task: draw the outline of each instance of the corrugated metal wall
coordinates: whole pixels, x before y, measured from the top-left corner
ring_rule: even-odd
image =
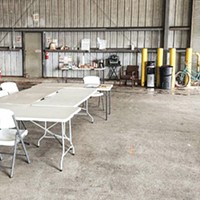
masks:
[[[48,42],[54,40],[58,40],[58,46],[66,45],[73,49],[79,47],[81,39],[88,38],[91,40],[91,48],[97,48],[97,37],[107,40],[107,48],[121,48],[128,49],[132,43],[137,48],[147,48],[151,49],[155,48],[162,47],[163,37],[163,32],[165,0],[0,0],[0,47],[11,47],[13,38],[15,47],[19,47],[19,51],[0,51],[0,61],[2,70],[4,75],[14,75],[18,76],[23,75],[22,64],[22,31],[16,31],[20,28],[38,28],[43,29],[48,28],[46,32],[46,47],[48,47]],[[190,6],[191,0],[171,0],[170,7],[170,26],[175,27],[190,26]],[[58,68],[58,59],[60,55],[63,56],[71,55],[75,63],[84,55],[80,52],[72,53],[65,53],[57,52],[55,53],[50,53],[50,58],[45,65],[45,76],[52,77],[62,76]],[[189,30],[171,29],[169,36],[169,47],[182,48],[186,48],[188,44]],[[116,53],[119,55],[122,65],[132,64],[136,64],[140,65],[141,61],[141,53],[121,51],[118,53],[116,49]],[[90,62],[94,59],[106,59],[111,53],[107,52],[97,53],[84,53],[86,63]],[[113,30],[104,31],[98,30],[68,32],[63,28],[82,28],[84,27],[92,28],[101,27],[112,27]],[[149,60],[156,60],[156,53],[149,53]],[[13,28],[14,35],[12,36],[12,32],[6,32],[6,28]],[[51,30],[50,28],[60,28],[61,31]],[[39,21],[32,19],[39,17]],[[80,76],[76,74],[71,74],[71,76]],[[123,29],[117,30],[120,26]],[[148,26],[148,29],[143,29]],[[133,29],[127,29],[131,27]]]
[[[187,27],[190,26],[190,21],[191,15],[190,11],[191,7],[191,0],[173,0],[175,1],[171,1],[170,8],[170,18],[169,22],[170,27]],[[173,28],[172,29],[170,32],[169,41],[169,48],[173,47],[174,48],[183,48],[187,47],[189,36],[189,32],[186,28],[186,30],[173,30]]]
[[[200,53],[200,0],[196,1],[195,0],[194,9],[194,13],[193,17],[194,15],[193,23],[192,42],[192,46],[193,44],[194,51],[199,51]]]

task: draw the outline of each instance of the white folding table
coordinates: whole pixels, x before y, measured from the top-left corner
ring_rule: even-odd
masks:
[[[0,107],[12,110],[15,114],[16,120],[21,121],[29,121],[33,123],[45,131],[44,135],[42,136],[40,140],[45,137],[51,138],[55,138],[59,140],[62,146],[62,151],[60,163],[60,169],[62,172],[63,168],[63,163],[64,157],[71,149],[74,155],[75,151],[72,141],[71,118],[72,120],[73,116],[77,114],[81,109],[77,107],[57,107],[39,106],[41,107],[28,105],[10,104],[4,104],[0,103]],[[50,129],[58,123],[62,124],[61,125],[61,132],[60,134],[56,133],[53,133]],[[67,136],[66,131],[66,125],[67,121],[69,125],[69,133]],[[67,149],[65,145],[65,140],[68,140],[70,145]],[[47,122],[52,122],[51,126],[47,127]],[[44,122],[44,126],[41,125],[40,122]]]
[[[33,87],[33,88],[26,89],[19,92],[15,93],[11,95],[3,96],[5,97],[0,98],[0,103],[13,104],[31,104],[34,102],[36,102],[42,100],[43,98],[53,94],[55,94],[63,87],[43,87],[37,88]]]
[[[62,151],[61,159],[60,164],[60,170],[64,169],[63,168],[63,160],[65,155],[72,149],[72,153],[75,153],[74,147],[72,143],[71,120],[73,116],[79,113],[81,109],[78,106],[85,102],[86,106],[85,110],[92,120],[92,122],[94,121],[93,117],[89,114],[88,109],[88,99],[98,90],[106,92],[111,90],[112,87],[108,88],[94,88],[72,87],[64,87],[64,85],[59,85],[55,84],[54,86],[43,86],[45,85],[38,86],[25,90],[21,91],[18,93],[0,98],[0,108],[6,108],[11,109],[15,114],[17,120],[22,121],[30,121],[36,125],[44,130],[44,135],[38,140],[38,146],[43,138],[54,138],[61,139]],[[61,135],[53,133],[50,129],[58,123],[62,124],[61,125]],[[66,125],[67,121],[69,124],[69,136],[66,135]],[[66,138],[70,144],[69,148],[66,149],[65,144]],[[51,121],[51,125],[48,128],[47,123]],[[107,104],[106,106],[106,120],[107,118]],[[44,122],[44,126],[41,125],[41,122]],[[106,101],[107,103],[107,96]]]
[[[59,89],[54,97],[49,99],[42,99],[46,101],[38,101],[33,105],[43,105],[64,106],[79,106],[84,102],[86,102],[86,114],[91,118],[92,122],[94,121],[93,117],[89,114],[88,109],[88,100],[92,94],[93,94],[97,91],[103,92],[105,95],[105,109],[106,107],[105,113],[105,117],[106,121],[108,119],[108,115],[111,114],[111,91],[114,85],[110,84],[101,84],[99,87],[95,88],[87,88],[82,85],[79,84],[74,86],[70,86],[70,84],[58,83],[45,83],[34,86],[34,87],[39,88],[55,88]],[[61,90],[60,87],[64,87]]]
[[[85,110],[87,115],[90,117],[92,122],[94,122],[94,120],[88,110],[88,100],[97,90],[97,88],[92,88],[74,87],[65,87],[57,92],[56,95],[54,95],[48,98],[44,98],[43,100],[35,102],[31,105],[38,106],[46,106],[65,107],[77,107],[81,105],[82,103],[86,103],[84,110]]]

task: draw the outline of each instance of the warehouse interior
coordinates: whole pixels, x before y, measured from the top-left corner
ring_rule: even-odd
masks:
[[[198,200],[200,195],[200,161],[199,156],[200,150],[199,119],[200,115],[199,106],[200,94],[199,81],[189,76],[187,86],[179,87],[175,79],[175,74],[187,66],[198,74],[200,69],[200,13],[200,0],[42,0],[1,0],[0,5],[0,83],[7,82],[16,82],[20,92],[44,84],[56,84],[68,87],[78,87],[84,84],[83,80],[84,76],[96,76],[100,77],[102,85],[112,85],[111,96],[111,111],[105,121],[104,115],[106,111],[101,106],[97,107],[97,100],[93,98],[89,99],[89,112],[94,118],[93,124],[87,116],[75,115],[72,119],[73,142],[76,154],[67,153],[63,162],[63,170],[59,171],[60,145],[54,140],[44,139],[38,149],[37,142],[43,133],[42,129],[37,128],[30,122],[24,122],[29,134],[25,138],[26,147],[31,161],[28,165],[23,157],[17,156],[14,176],[10,179],[8,166],[11,161],[10,155],[5,155],[5,161],[0,159],[0,199],[58,199],[75,200],[79,199],[104,200],[114,200],[118,199],[131,200],[181,200],[185,199]],[[123,76],[129,66],[133,66],[136,71],[132,77]],[[172,70],[170,76],[165,80],[161,78],[163,68]],[[0,106],[3,101],[4,97],[0,97]],[[0,152],[6,148],[0,146]],[[153,67],[153,73],[148,75],[148,70],[152,72]],[[55,131],[61,128],[56,126]]]

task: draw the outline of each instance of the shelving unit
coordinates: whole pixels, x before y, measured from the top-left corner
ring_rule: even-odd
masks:
[[[47,53],[51,53],[51,57],[54,57],[54,60],[56,56],[52,54],[58,54],[57,57],[58,60],[61,54],[75,54],[74,57],[84,56],[87,54],[103,54],[104,59],[105,63],[105,69],[104,69],[102,78],[104,81],[104,73],[106,78],[110,79],[110,67],[106,65],[107,54],[117,54],[121,53],[122,54],[126,53],[133,54],[131,53],[136,54],[142,51],[140,50],[142,49],[136,49],[132,50],[129,48],[107,48],[105,49],[91,48],[90,51],[82,50],[78,49],[76,50],[72,49],[62,50],[59,49],[53,50],[45,48],[44,51],[44,53],[49,52]],[[68,71],[66,73],[72,74],[70,78],[82,78],[85,74],[87,71],[80,69],[81,70],[67,70]],[[62,74],[61,75],[63,78],[63,72],[66,71],[66,70],[61,70]],[[91,74],[91,70],[89,70],[88,73]],[[58,61],[57,61],[59,66],[59,60]],[[75,71],[77,72],[75,73],[74,71]],[[98,58],[97,60],[99,60]],[[86,63],[88,63],[87,61]],[[117,69],[116,71],[118,71]],[[81,74],[82,72],[82,76]],[[90,55],[89,56],[90,58]],[[95,58],[94,59],[95,61]],[[59,71],[59,68],[58,69]]]

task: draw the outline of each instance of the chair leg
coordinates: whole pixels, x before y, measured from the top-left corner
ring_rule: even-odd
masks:
[[[100,96],[98,99],[98,107],[100,107],[101,102],[102,104],[102,108],[104,111],[104,101],[103,96]]]
[[[102,97],[99,97],[98,100],[98,108],[100,105],[100,98]]]
[[[1,154],[0,155],[0,161],[4,159],[3,158]]]
[[[18,145],[16,141],[13,152],[12,164],[11,167],[10,178],[12,178],[13,177],[15,164],[17,149],[17,145]],[[27,151],[25,147],[24,141],[21,139],[21,143],[23,147],[23,149],[27,158],[27,162],[30,163],[30,161]],[[0,155],[1,157],[1,153]]]
[[[30,163],[29,155],[28,155],[24,142],[22,138],[21,141],[23,148],[25,154],[27,159],[27,162]]]
[[[102,106],[103,112],[104,110],[104,96],[101,96]]]
[[[11,167],[10,178],[12,178],[14,173],[14,169],[16,156],[17,146],[17,142],[16,142],[14,147],[13,154],[12,163]]]

